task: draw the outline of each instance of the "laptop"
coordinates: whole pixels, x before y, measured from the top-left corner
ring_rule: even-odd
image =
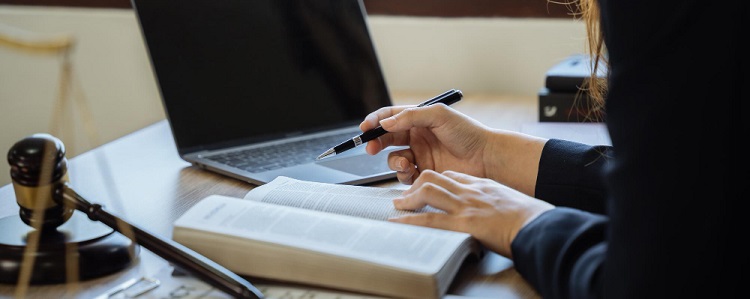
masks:
[[[328,159],[316,161],[318,155],[339,143],[361,133],[358,126],[367,114],[392,103],[368,28],[364,6],[361,0],[131,0],[138,20],[172,134],[181,158],[199,167],[259,185],[281,176],[321,182],[359,185],[394,178],[396,174],[388,168],[386,161],[389,150],[369,156],[362,146]]]

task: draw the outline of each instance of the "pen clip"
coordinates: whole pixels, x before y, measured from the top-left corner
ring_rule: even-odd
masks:
[[[417,106],[421,107],[431,105],[442,100],[444,98],[456,92],[458,90],[454,89],[450,89],[441,94],[436,96],[429,100],[424,102]]]

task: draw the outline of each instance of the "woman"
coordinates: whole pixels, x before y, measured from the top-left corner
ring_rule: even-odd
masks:
[[[741,136],[740,98],[745,66],[739,39],[748,36],[740,22],[748,15],[743,2],[734,8],[723,2],[618,0],[582,1],[579,7],[587,24],[591,54],[608,64],[607,82],[592,81],[588,91],[602,99],[606,93],[606,121],[613,146],[593,146],[561,140],[548,140],[513,132],[493,130],[442,104],[423,107],[386,107],[367,116],[360,127],[366,131],[380,125],[390,133],[368,143],[367,149],[372,155],[391,145],[409,145],[408,149],[392,153],[387,161],[401,182],[412,185],[393,205],[401,209],[414,209],[428,205],[444,210],[446,214],[423,214],[398,218],[391,221],[468,232],[489,249],[512,259],[517,270],[544,298],[590,298],[605,297],[642,298],[722,297],[733,293],[734,279],[724,271],[743,260],[731,243],[732,235],[741,236],[736,222],[741,185],[729,182],[746,160],[731,141]]]

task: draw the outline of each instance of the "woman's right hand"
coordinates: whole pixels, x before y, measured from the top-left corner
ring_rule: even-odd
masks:
[[[424,107],[406,106],[394,106],[382,108],[368,115],[360,125],[360,129],[364,131],[374,128],[380,125],[389,133],[367,143],[366,151],[374,155],[389,146],[409,146],[409,148],[390,153],[388,160],[389,167],[397,172],[397,177],[403,184],[411,184],[419,175],[421,170],[430,169],[439,172],[450,170],[461,172],[479,177],[486,177],[485,165],[483,159],[487,140],[491,132],[488,128],[476,121],[441,103]]]
[[[423,170],[432,170],[441,173],[448,170],[494,180],[516,189],[533,197],[539,161],[546,139],[509,131],[492,129],[444,104],[436,104],[422,107],[410,106],[391,106],[382,108],[368,115],[360,125],[362,131],[370,130],[380,125],[389,133],[368,142],[366,149],[369,154],[376,154],[389,146],[408,146],[408,148],[389,153],[388,164],[391,169],[397,172],[397,178],[401,183],[412,184]]]

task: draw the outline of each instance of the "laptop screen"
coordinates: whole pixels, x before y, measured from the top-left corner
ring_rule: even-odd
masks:
[[[258,141],[357,124],[369,113],[381,107],[390,105],[391,101],[367,26],[362,0],[133,0],[133,6],[138,17],[169,122],[180,153],[184,153],[253,141]]]

